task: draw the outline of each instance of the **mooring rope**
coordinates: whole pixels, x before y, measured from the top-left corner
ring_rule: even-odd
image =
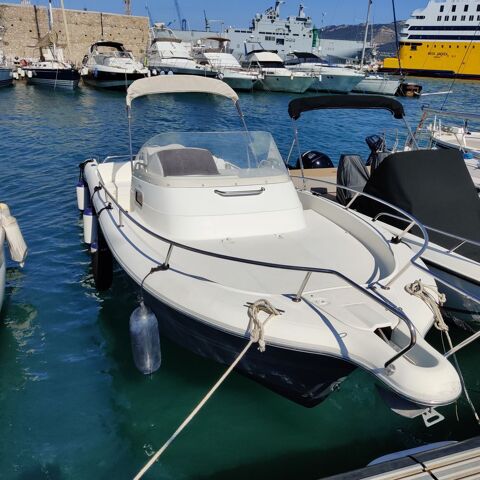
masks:
[[[433,313],[434,317],[435,327],[440,331],[442,335],[444,334],[451,349],[453,349],[453,343],[449,334],[449,327],[444,320],[440,310],[440,307],[446,303],[446,296],[442,294],[434,287],[424,285],[420,280],[418,280],[405,286],[405,290],[412,295],[424,301]],[[480,418],[471,399],[465,383],[463,375],[461,371],[459,363],[455,354],[453,354],[454,363],[467,401],[478,424],[480,425]]]
[[[259,351],[264,352],[266,347],[264,336],[264,329],[267,323],[274,317],[281,313],[265,299],[261,299],[248,306],[248,311],[249,321],[248,330],[250,334],[250,339],[244,348],[220,378],[166,442],[151,458],[133,479],[135,480],[141,479],[197,414],[226,379],[246,354],[253,344],[258,343],[258,347]],[[260,311],[265,313],[269,316],[262,322],[259,317]]]

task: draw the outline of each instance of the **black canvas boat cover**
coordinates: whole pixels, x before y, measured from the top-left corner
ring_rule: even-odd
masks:
[[[347,155],[343,154],[340,159],[337,171],[337,184],[344,186],[357,191],[362,192],[369,178],[369,173],[360,156],[358,155]],[[336,198],[339,203],[343,205],[347,205],[356,193],[341,188],[337,188]]]
[[[403,106],[400,102],[392,98],[378,95],[322,95],[324,96],[304,97],[296,98],[289,103],[288,111],[291,118],[297,120],[303,112],[321,109],[384,109],[390,111],[396,119],[400,119],[404,118],[405,114]]]
[[[412,214],[425,225],[471,240],[480,242],[480,200],[470,175],[467,169],[461,152],[454,150],[419,150],[415,151],[395,153],[387,157],[373,172],[365,187],[364,192],[389,202]],[[372,217],[381,212],[387,211],[386,207],[364,197],[355,202],[354,208]],[[430,240],[446,248],[451,248],[459,244],[457,240],[429,231]],[[480,262],[480,247],[466,245],[458,249],[458,253]],[[381,220],[402,228],[408,223],[396,222],[385,217]]]

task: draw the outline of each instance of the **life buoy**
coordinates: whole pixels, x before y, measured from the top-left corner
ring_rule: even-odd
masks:
[[[24,67],[28,65],[28,64],[27,60],[23,59],[21,59],[19,63],[21,67]]]

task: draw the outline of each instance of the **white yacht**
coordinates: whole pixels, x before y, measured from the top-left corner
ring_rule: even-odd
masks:
[[[275,51],[254,50],[247,55],[243,65],[251,71],[258,72],[263,78],[256,85],[257,89],[268,91],[277,92],[304,93],[313,85],[316,77],[314,74],[302,72],[296,72],[288,70],[282,60]]]
[[[126,50],[123,44],[119,42],[109,41],[98,41],[91,45],[88,53],[83,60],[83,67],[81,71],[83,80],[87,84],[94,87],[118,90],[126,90],[131,83],[138,79],[143,78],[149,75],[149,70],[136,60],[131,52]]]
[[[259,80],[264,78],[259,73],[243,69],[238,61],[229,51],[227,47],[229,40],[223,37],[210,37],[198,41],[193,50],[195,58],[200,65],[208,65],[214,70],[218,72],[218,78],[219,78],[236,90],[252,90]]]
[[[317,406],[357,367],[364,369],[389,392],[424,409],[454,403],[463,390],[459,376],[453,365],[424,339],[435,318],[428,305],[404,288],[420,278],[429,285],[433,279],[413,266],[414,252],[403,243],[391,242],[391,235],[379,225],[348,208],[294,186],[270,132],[247,131],[237,94],[220,80],[189,76],[159,76],[137,81],[129,88],[126,101],[129,120],[133,100],[144,95],[181,93],[223,96],[235,103],[243,130],[236,132],[162,132],[146,142],[136,155],[88,160],[81,165],[87,200],[92,202],[96,228],[87,230],[86,239],[92,246],[95,283],[108,287],[102,280],[111,277],[111,255],[140,288],[144,307],[151,308],[160,323],[160,333],[197,354],[230,365],[243,349],[245,354],[235,369],[268,388],[304,406]],[[258,348],[244,349],[258,340]]]
[[[286,56],[285,66],[292,71],[309,73],[315,77],[314,83],[310,86],[310,90],[319,92],[342,93],[350,93],[365,77],[365,75],[356,71],[343,68],[329,66],[324,63],[319,56],[308,52],[294,52]]]
[[[147,62],[152,74],[198,75],[209,77],[217,77],[218,73],[210,64],[201,65],[195,61],[188,47],[179,39],[173,34],[172,30],[168,29],[164,24],[156,23],[151,31],[152,39],[151,44],[147,51]]]

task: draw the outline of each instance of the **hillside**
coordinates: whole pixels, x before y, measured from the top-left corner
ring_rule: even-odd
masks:
[[[378,47],[380,56],[390,55],[395,53],[395,35],[394,22],[387,24],[375,24],[373,27],[373,41]],[[325,27],[321,34],[321,38],[332,39],[338,39],[363,41],[365,29],[365,24],[361,24],[357,25],[333,25]],[[396,24],[399,32],[404,24],[403,20]],[[371,39],[371,35],[369,32],[369,40]]]

